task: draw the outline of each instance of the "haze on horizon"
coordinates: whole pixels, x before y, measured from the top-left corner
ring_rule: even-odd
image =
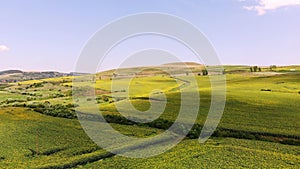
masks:
[[[181,0],[167,1],[119,1],[115,0],[103,2],[94,0],[87,2],[82,0],[70,1],[47,0],[43,1],[29,0],[25,2],[17,0],[1,1],[0,10],[0,70],[17,69],[28,71],[48,71],[73,72],[79,55],[86,42],[95,32],[108,23],[121,17],[138,13],[149,12],[161,12],[181,17],[194,25],[207,36],[215,48],[222,64],[227,65],[256,65],[260,66],[279,65],[300,65],[300,19],[300,0],[238,0],[218,1],[214,0],[204,1]],[[170,51],[184,61],[200,63],[200,61],[192,57],[192,53],[170,40],[157,37],[146,36],[127,41],[122,44],[108,55],[105,64],[101,65],[100,70],[105,70],[118,67],[127,56],[142,49],[163,49]],[[162,60],[161,64],[168,63]]]

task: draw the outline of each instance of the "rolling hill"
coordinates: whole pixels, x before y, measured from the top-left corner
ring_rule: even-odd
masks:
[[[250,66],[224,66],[226,72],[227,94],[225,110],[217,129],[207,142],[199,144],[198,140],[199,134],[207,117],[211,102],[211,85],[209,80],[210,76],[204,76],[198,73],[203,69],[203,65],[191,63],[191,73],[187,74],[185,70],[177,63],[149,67],[127,68],[119,70],[112,70],[97,73],[93,81],[80,81],[72,84],[73,76],[49,77],[13,83],[7,83],[0,88],[0,168],[42,168],[46,169],[55,168],[154,168],[158,166],[162,168],[300,168],[300,136],[299,129],[300,109],[299,105],[300,97],[300,66],[278,67],[274,70],[270,71],[268,67],[262,67],[262,72],[250,72]],[[194,106],[191,88],[196,88],[200,95],[200,104],[197,118],[193,127],[184,140],[171,149],[160,155],[148,158],[133,159],[120,156],[103,149],[92,141],[85,132],[77,119],[77,115],[85,115],[87,120],[94,121],[96,117],[91,105],[97,106],[108,123],[113,129],[127,136],[137,138],[151,138],[164,132],[172,125],[178,116],[182,92],[188,96],[188,101],[191,111]],[[163,112],[153,121],[145,123],[134,122],[125,118],[129,116],[143,118],[149,118],[148,114],[134,114],[128,105],[132,104],[134,108],[143,112],[149,110],[151,104],[161,102],[163,93],[167,99],[167,103]],[[158,69],[162,67],[166,68],[176,74],[171,76]],[[73,87],[80,92],[78,96],[72,98],[72,91]],[[124,144],[124,147],[130,148],[136,143]],[[6,74],[18,74],[18,71],[10,71]],[[92,88],[96,89],[94,93],[87,92]],[[111,84],[117,86],[112,91]],[[189,111],[184,114],[189,118]],[[137,71],[141,71],[142,73],[133,74]],[[173,134],[179,134],[174,129]],[[155,108],[153,113],[157,113]]]

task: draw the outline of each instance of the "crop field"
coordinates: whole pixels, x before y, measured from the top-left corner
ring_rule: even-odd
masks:
[[[192,74],[181,73],[176,76],[170,76],[156,72],[150,69],[143,74],[131,79],[130,77],[114,78],[113,71],[102,72],[96,75],[93,82],[83,82],[72,83],[73,77],[60,77],[11,83],[0,87],[0,168],[154,168],[158,167],[163,168],[300,168],[300,81],[299,66],[276,67],[276,69],[271,71],[263,66],[261,72],[249,72],[249,66],[224,66],[226,71],[226,103],[222,118],[216,130],[207,142],[200,144],[197,139],[207,117],[211,101],[211,90],[210,76],[203,76],[196,73]],[[165,153],[150,158],[132,159],[113,154],[96,145],[86,134],[76,117],[75,109],[90,115],[101,112],[107,121],[114,129],[127,136],[139,138],[146,138],[156,136],[167,130],[176,119],[180,108],[182,92],[191,97],[186,98],[191,110],[195,107],[193,99],[195,88],[200,96],[198,116],[192,129],[183,141]],[[131,103],[137,110],[146,111],[154,104],[162,101],[164,95],[167,102],[162,114],[159,114],[160,106],[152,110],[159,115],[157,119],[149,123],[141,124],[133,122],[124,117],[128,116],[136,116],[129,107]],[[95,88],[94,93],[88,93],[88,97],[72,97],[73,85],[85,94],[91,88]],[[187,111],[184,116],[187,121],[192,120],[190,115]],[[137,118],[148,118],[147,114],[139,114]],[[100,112],[94,112],[92,105],[99,107]],[[128,68],[123,72],[130,73],[135,71]],[[176,71],[181,70],[177,66]],[[199,70],[194,67],[193,71]]]
[[[289,75],[280,75],[272,77],[257,77],[238,75],[227,75],[227,93],[226,106],[220,126],[221,127],[239,130],[242,130],[266,132],[277,134],[293,135],[300,136],[300,121],[298,120],[300,117],[299,109],[300,95],[299,96],[300,85],[299,74],[293,74]],[[208,112],[210,100],[210,85],[208,77],[196,77],[199,87],[202,105],[200,107],[199,117],[196,121],[201,124],[203,123]],[[179,108],[180,102],[180,92],[171,92],[166,94],[170,102],[167,106],[164,113],[161,118],[172,121],[176,118],[176,112]],[[127,105],[130,101],[136,108],[141,109],[147,105],[148,100],[124,100],[115,103],[100,106],[100,109],[106,112],[117,112],[114,105],[118,104]],[[182,79],[189,81],[190,77],[179,77]],[[143,95],[134,95],[137,97],[141,97]],[[182,90],[188,92],[188,88]],[[190,86],[197,85],[195,84],[190,84]],[[119,106],[123,108],[127,106]],[[249,85],[251,82],[251,88]]]
[[[121,168],[154,168],[157,166],[164,168],[291,168],[299,166],[299,148],[295,146],[276,145],[275,143],[232,139],[212,139],[202,146],[195,140],[185,140],[171,150],[161,155],[146,159],[132,159],[116,156],[112,158],[83,166],[77,168],[95,168],[99,167],[108,168],[112,168],[117,165]],[[280,151],[285,151],[284,153]]]

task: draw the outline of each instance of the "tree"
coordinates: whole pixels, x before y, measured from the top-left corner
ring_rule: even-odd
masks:
[[[271,65],[270,68],[271,72],[272,71],[278,67],[275,65]]]
[[[250,68],[250,72],[253,72],[253,68],[251,66]]]
[[[209,75],[208,74],[208,73],[207,69],[203,69],[202,71],[202,75],[205,76]]]
[[[254,72],[257,72],[258,66],[254,66],[253,68]]]

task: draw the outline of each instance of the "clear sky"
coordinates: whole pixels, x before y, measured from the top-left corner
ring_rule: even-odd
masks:
[[[300,64],[300,0],[182,0],[94,0],[25,0],[0,0],[0,70],[12,69],[31,70],[54,70],[66,72],[73,71],[78,57],[87,40],[98,30],[111,21],[124,16],[144,12],[160,12],[175,15],[185,19],[193,24],[207,36],[216,49],[222,64],[270,65],[279,65]],[[123,60],[122,51],[117,51],[118,55],[112,56],[111,61],[107,61],[106,69],[116,67],[114,60]],[[144,38],[145,44],[148,39]]]

